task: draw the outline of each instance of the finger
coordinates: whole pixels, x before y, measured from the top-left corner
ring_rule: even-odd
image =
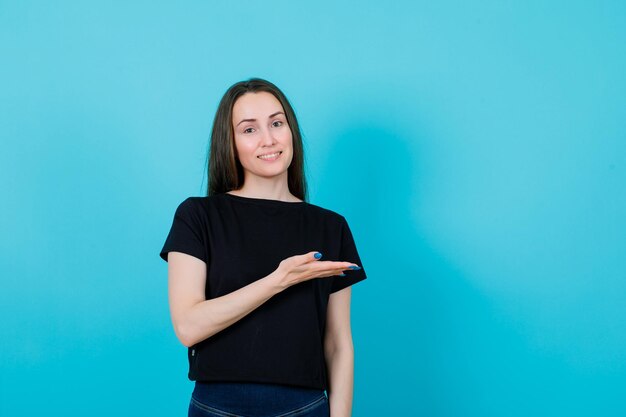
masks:
[[[342,269],[337,270],[337,269],[331,272],[326,276],[333,276],[344,277],[348,275],[344,272],[346,271]]]
[[[310,264],[310,268],[316,270],[316,273],[322,276],[329,276],[340,275],[347,271],[353,270],[349,266],[352,264],[343,262],[324,261],[320,261],[315,263]]]
[[[322,255],[320,252],[316,251],[312,251],[300,256],[301,260],[305,263],[315,261],[321,259]]]
[[[289,262],[294,266],[307,265],[305,264],[313,263],[323,256],[319,251],[311,251],[304,254],[298,255],[294,255],[289,258],[290,260]],[[317,257],[316,254],[320,254]]]
[[[311,268],[313,268],[319,271],[330,272],[337,270],[359,269],[359,267],[354,264],[349,262],[335,261],[318,261],[311,264]]]
[[[335,268],[331,273],[332,275],[330,276],[338,276],[342,277],[346,276],[345,272],[346,268]]]

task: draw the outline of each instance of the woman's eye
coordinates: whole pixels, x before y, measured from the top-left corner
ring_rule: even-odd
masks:
[[[253,128],[249,127],[251,128],[247,128],[242,132],[247,133],[252,133]]]
[[[283,122],[281,121],[277,121],[279,120],[273,122],[273,126],[277,127],[282,126]]]

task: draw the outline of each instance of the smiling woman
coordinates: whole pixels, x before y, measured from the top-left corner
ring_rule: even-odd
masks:
[[[280,89],[268,81],[256,78],[234,84],[227,91],[220,102],[213,123],[208,167],[209,179],[207,195],[229,192],[235,190],[240,195],[256,196],[287,201],[302,201],[307,199],[307,187],[304,172],[303,144],[298,122],[291,104]],[[265,159],[259,157],[281,151],[276,164],[258,164]]]
[[[234,84],[221,99],[213,124],[209,160],[209,184],[206,197],[188,197],[177,208],[171,228],[160,254],[168,263],[168,280],[170,311],[176,335],[188,349],[189,379],[196,381],[188,410],[189,416],[326,416],[343,417],[351,415],[354,357],[350,320],[351,285],[367,278],[346,219],[338,213],[307,202],[302,140],[295,114],[284,94],[274,85],[259,78]]]

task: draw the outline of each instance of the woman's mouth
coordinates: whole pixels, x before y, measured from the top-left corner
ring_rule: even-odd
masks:
[[[271,154],[268,154],[257,156],[257,158],[267,161],[273,161],[277,159],[282,154],[282,150]]]

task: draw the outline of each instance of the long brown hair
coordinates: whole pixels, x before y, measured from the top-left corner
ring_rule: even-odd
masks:
[[[270,82],[259,78],[252,78],[248,80],[237,82],[228,89],[220,101],[214,120],[211,135],[207,169],[208,179],[207,196],[223,193],[241,188],[244,182],[244,174],[242,165],[236,155],[236,151],[232,121],[232,112],[233,106],[237,99],[246,93],[267,92],[275,96],[283,107],[287,121],[292,134],[293,158],[288,170],[288,183],[289,191],[295,196],[304,201],[308,201],[307,185],[304,170],[304,156],[302,139],[300,129],[293,108],[284,94],[280,89]]]

